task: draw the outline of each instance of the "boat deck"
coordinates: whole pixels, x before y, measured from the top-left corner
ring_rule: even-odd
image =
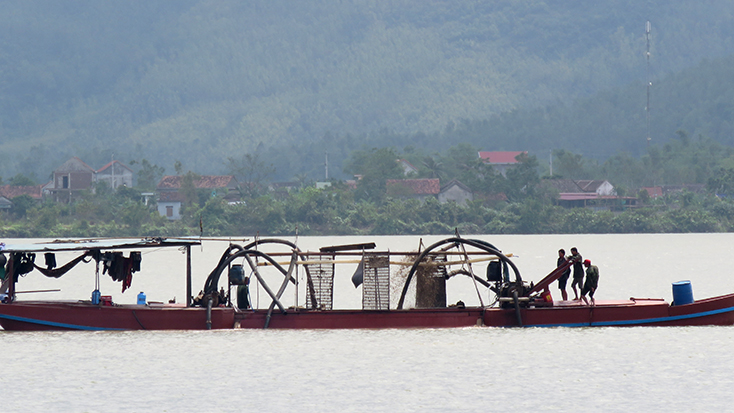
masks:
[[[615,307],[626,306],[660,305],[662,303],[668,304],[664,299],[658,298],[631,298],[628,300],[596,300],[594,306],[601,307],[613,306]],[[583,300],[569,300],[565,301],[562,300],[553,302],[553,307],[589,307],[590,305],[585,303]]]

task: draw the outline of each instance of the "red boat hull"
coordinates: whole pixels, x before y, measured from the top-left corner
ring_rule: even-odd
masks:
[[[588,306],[578,301],[557,303],[553,307],[521,309],[519,320],[523,326],[544,327],[575,327],[632,326],[683,326],[706,325],[734,325],[734,294],[697,301],[688,305],[672,306],[660,299],[634,299],[618,301],[598,301],[596,306]],[[519,325],[516,310],[487,309],[483,323],[488,326],[506,327]]]
[[[408,328],[443,328],[476,326],[515,327],[657,326],[734,325],[734,294],[697,301],[688,305],[670,306],[666,301],[655,299],[634,299],[619,301],[599,301],[594,307],[577,302],[557,302],[547,307],[521,308],[519,313],[514,309],[449,308],[376,311],[350,310],[335,310],[325,311],[305,310],[291,311],[286,314],[274,311],[268,319],[266,310],[236,312],[231,308],[212,308],[211,329],[248,328],[302,329]],[[17,302],[10,304],[0,304],[0,325],[7,330],[127,330],[206,329],[206,309],[169,306],[144,306],[128,305],[107,307],[81,303]]]
[[[273,311],[266,328],[289,329],[346,329],[369,328],[438,328],[461,327],[482,325],[482,309],[476,308],[457,309],[453,308],[443,308],[439,309],[383,310],[331,310],[327,311],[309,310],[302,310],[285,314]],[[265,328],[267,317],[267,311],[258,310],[241,312],[235,315],[235,328]]]
[[[396,328],[435,328],[481,326],[504,327],[522,326],[527,327],[574,327],[597,326],[681,326],[704,325],[734,325],[734,294],[698,301],[688,305],[672,306],[660,299],[634,299],[619,301],[601,301],[592,307],[579,302],[558,302],[553,306],[520,309],[519,319],[515,309],[491,308],[487,309],[473,308],[460,309],[456,308],[377,311],[343,310],[319,311],[303,310],[286,314],[274,312],[267,322],[267,312],[262,310],[242,312],[235,315],[235,328],[264,328],[267,323],[267,328],[302,329]]]
[[[11,304],[0,304],[0,325],[6,330],[33,331],[44,330],[190,330],[207,328],[207,308],[190,308],[171,306],[153,306],[131,305],[101,306],[87,303],[41,302],[15,302]],[[212,309],[211,322],[211,329],[221,329],[232,328],[234,323],[234,309],[221,307]]]

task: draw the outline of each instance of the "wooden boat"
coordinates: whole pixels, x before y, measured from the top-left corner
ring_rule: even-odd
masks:
[[[0,325],[6,330],[128,330],[270,328],[306,329],[385,328],[436,328],[477,326],[508,327],[659,326],[734,325],[734,294],[675,304],[660,299],[638,298],[614,301],[598,301],[592,306],[579,301],[553,301],[548,287],[573,263],[569,260],[536,284],[524,282],[515,264],[497,248],[485,241],[461,238],[457,236],[440,241],[418,252],[402,253],[374,252],[374,244],[325,247],[316,252],[303,252],[287,240],[265,239],[242,246],[234,244],[228,246],[197,297],[191,296],[191,247],[200,244],[198,240],[185,238],[165,239],[64,241],[42,244],[7,246],[2,253],[7,256],[6,279],[5,297],[0,305]],[[166,247],[183,248],[186,253],[186,304],[147,303],[119,305],[94,294],[91,300],[67,301],[24,301],[17,298],[16,284],[19,273],[30,272],[28,261],[31,254],[79,251],[80,257],[57,269],[43,268],[31,262],[32,269],[51,277],[59,276],[78,263],[88,260],[105,267],[122,255],[118,251]],[[334,266],[342,263],[360,263],[351,280],[362,287],[363,309],[333,309]],[[474,284],[481,305],[469,307],[460,302],[448,306],[446,302],[446,280],[455,276],[468,276]],[[252,309],[247,291],[250,279],[266,292],[270,302],[267,308]],[[391,304],[391,266],[408,268],[397,303]],[[304,292],[305,301],[289,307],[283,303],[284,292],[289,288]],[[270,288],[262,273],[267,266],[281,278],[277,289]],[[261,249],[267,244],[286,248],[285,252],[265,252]],[[134,254],[122,260],[128,276]],[[299,285],[298,269],[306,280]],[[485,303],[483,297],[494,296],[494,301]],[[408,257],[401,262],[393,260],[397,256]],[[237,299],[229,292],[237,288]],[[412,294],[415,302],[407,309]],[[249,268],[250,277],[243,269]]]
[[[120,251],[128,250],[132,251],[153,248],[185,248],[187,260],[186,272],[187,296],[191,297],[191,246],[201,244],[197,239],[148,238],[144,239],[101,239],[70,241],[59,241],[40,244],[18,245],[6,245],[1,252],[5,257],[0,262],[7,261],[4,277],[5,281],[0,289],[2,300],[0,307],[0,326],[6,330],[124,330],[147,329],[153,330],[170,329],[206,329],[208,324],[213,328],[231,328],[234,322],[234,312],[233,308],[215,307],[210,309],[192,306],[189,299],[186,304],[147,303],[143,305],[128,305],[112,303],[110,298],[92,293],[92,299],[73,301],[25,301],[17,299],[16,284],[21,274],[41,272],[48,277],[58,278],[79,263],[96,262],[98,287],[100,266],[111,272],[117,267],[103,256],[106,252],[124,266],[120,269],[127,276],[122,282],[131,281],[132,273],[130,266],[134,253],[125,258]],[[44,268],[35,263],[35,254],[54,254],[62,252],[79,252],[77,258],[57,269]],[[10,282],[14,277],[16,282]]]

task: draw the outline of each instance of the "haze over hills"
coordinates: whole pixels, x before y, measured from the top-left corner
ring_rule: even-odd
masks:
[[[275,165],[280,180],[303,174],[316,178],[323,174],[323,152],[329,151],[335,173],[348,152],[364,145],[419,146],[430,152],[464,141],[487,150],[530,150],[533,154],[561,148],[602,158],[623,150],[638,155],[645,149],[645,20],[652,20],[653,142],[665,142],[679,127],[734,145],[731,121],[734,107],[730,51],[734,50],[734,2],[718,0],[698,4],[682,1],[496,1],[492,2],[403,0],[391,2],[351,1],[209,1],[205,0],[108,2],[31,0],[0,2],[0,128],[0,176],[34,173],[40,180],[68,157],[77,155],[96,168],[113,158],[125,161],[147,159],[173,172],[173,161],[180,160],[186,168],[202,173],[224,173],[226,158],[254,154]]]

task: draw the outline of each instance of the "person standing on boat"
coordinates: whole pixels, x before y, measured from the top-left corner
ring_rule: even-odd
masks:
[[[586,298],[587,292],[591,298],[591,306],[595,305],[594,294],[598,286],[599,272],[598,267],[594,265],[591,265],[591,261],[587,259],[582,263],[586,268],[586,280],[583,288],[581,294],[581,298],[583,299],[584,303],[588,305],[589,303]]]
[[[568,297],[566,289],[567,282],[569,278],[571,271],[570,267],[566,269],[558,280],[558,286],[561,292],[562,298],[564,301],[568,301]],[[557,267],[564,265],[567,261],[565,257],[565,250],[561,248],[558,252]]]
[[[241,310],[245,310],[250,308],[249,286],[250,278],[248,277],[244,277],[244,283],[237,286],[237,307]]]
[[[5,266],[7,262],[7,259],[3,253],[0,253],[0,302],[5,302],[7,298],[7,293],[9,286],[11,277],[7,277]],[[1,246],[4,247],[4,244]]]
[[[571,286],[573,290],[575,296],[574,300],[579,300],[579,291],[583,288],[584,278],[584,270],[582,266],[582,257],[579,253],[576,247],[572,247],[570,251],[571,251],[571,255],[569,259],[573,260],[573,280]],[[578,291],[576,286],[578,285]]]

